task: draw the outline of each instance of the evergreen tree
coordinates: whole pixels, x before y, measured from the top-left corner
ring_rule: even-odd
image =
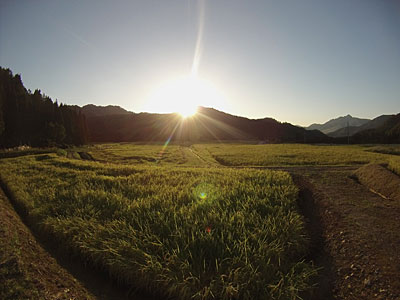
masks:
[[[87,133],[85,119],[81,114],[74,110],[62,105],[59,106],[57,101],[53,102],[50,97],[44,95],[38,88],[32,93],[24,88],[20,75],[13,76],[12,71],[0,67],[0,147],[12,147],[20,145],[43,146],[70,144],[80,145],[87,142]]]

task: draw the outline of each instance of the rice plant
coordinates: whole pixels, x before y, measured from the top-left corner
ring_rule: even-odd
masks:
[[[66,158],[51,154],[43,154],[0,160],[1,179],[7,187],[16,203],[25,213],[37,230],[58,241],[61,247],[84,262],[100,267],[114,279],[137,288],[180,299],[299,299],[301,293],[311,288],[316,271],[312,265],[304,261],[308,248],[308,240],[305,232],[303,219],[297,210],[296,200],[298,191],[288,173],[279,171],[219,168],[200,168],[148,165],[107,164]]]
[[[368,163],[387,163],[390,155],[388,155],[371,151],[370,147],[358,145],[315,145],[293,144],[270,144],[266,145],[232,144],[228,145],[224,144],[200,144],[193,146],[201,153],[209,152],[213,158],[221,164],[227,166],[313,166],[317,165],[321,166],[340,165],[338,166],[349,165],[362,165]],[[381,146],[384,150],[389,147]]]

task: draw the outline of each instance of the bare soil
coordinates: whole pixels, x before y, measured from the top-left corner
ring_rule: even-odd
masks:
[[[312,297],[313,300],[322,299],[355,299],[359,300],[384,299],[389,300],[400,299],[400,232],[399,228],[400,214],[400,201],[394,201],[378,195],[352,178],[353,170],[349,168],[330,168],[310,168],[306,171],[299,169],[288,169],[292,174],[296,183],[300,189],[300,195],[299,204],[306,218],[313,245],[310,257],[316,265],[323,268],[320,273],[319,284]]]
[[[357,169],[354,174],[360,182],[371,190],[371,191],[376,193],[383,197],[397,201],[400,201],[400,177],[384,167],[380,165],[376,164],[368,164]]]

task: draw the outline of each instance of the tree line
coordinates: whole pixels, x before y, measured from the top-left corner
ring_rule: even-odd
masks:
[[[11,70],[0,67],[0,147],[5,148],[13,147],[24,145],[39,147],[71,145],[79,145],[87,143],[87,130],[85,116],[80,112],[72,109],[66,105],[60,104],[44,94],[40,90],[36,89],[33,93],[25,88],[19,74],[13,75]]]

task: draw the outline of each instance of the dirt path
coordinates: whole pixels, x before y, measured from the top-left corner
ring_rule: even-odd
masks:
[[[203,166],[222,167],[220,168],[226,167],[217,162],[211,155],[207,156],[203,154],[205,153],[199,153],[199,151],[198,151],[191,146],[192,147],[186,147],[189,152],[199,160],[202,164]]]
[[[400,232],[399,228],[400,214],[400,203],[396,201],[385,199],[372,192],[349,177],[352,173],[351,169],[329,168],[309,168],[307,172],[296,169],[288,169],[293,175],[295,182],[300,187],[302,199],[300,205],[308,219],[308,226],[314,241],[314,250],[311,255],[316,263],[324,268],[319,279],[320,287],[316,292],[314,299],[355,299],[359,300],[382,299],[389,300],[400,299]]]
[[[186,147],[187,150],[191,152],[192,156],[193,154],[197,159],[203,163],[207,163],[207,161],[196,152],[190,147]]]

